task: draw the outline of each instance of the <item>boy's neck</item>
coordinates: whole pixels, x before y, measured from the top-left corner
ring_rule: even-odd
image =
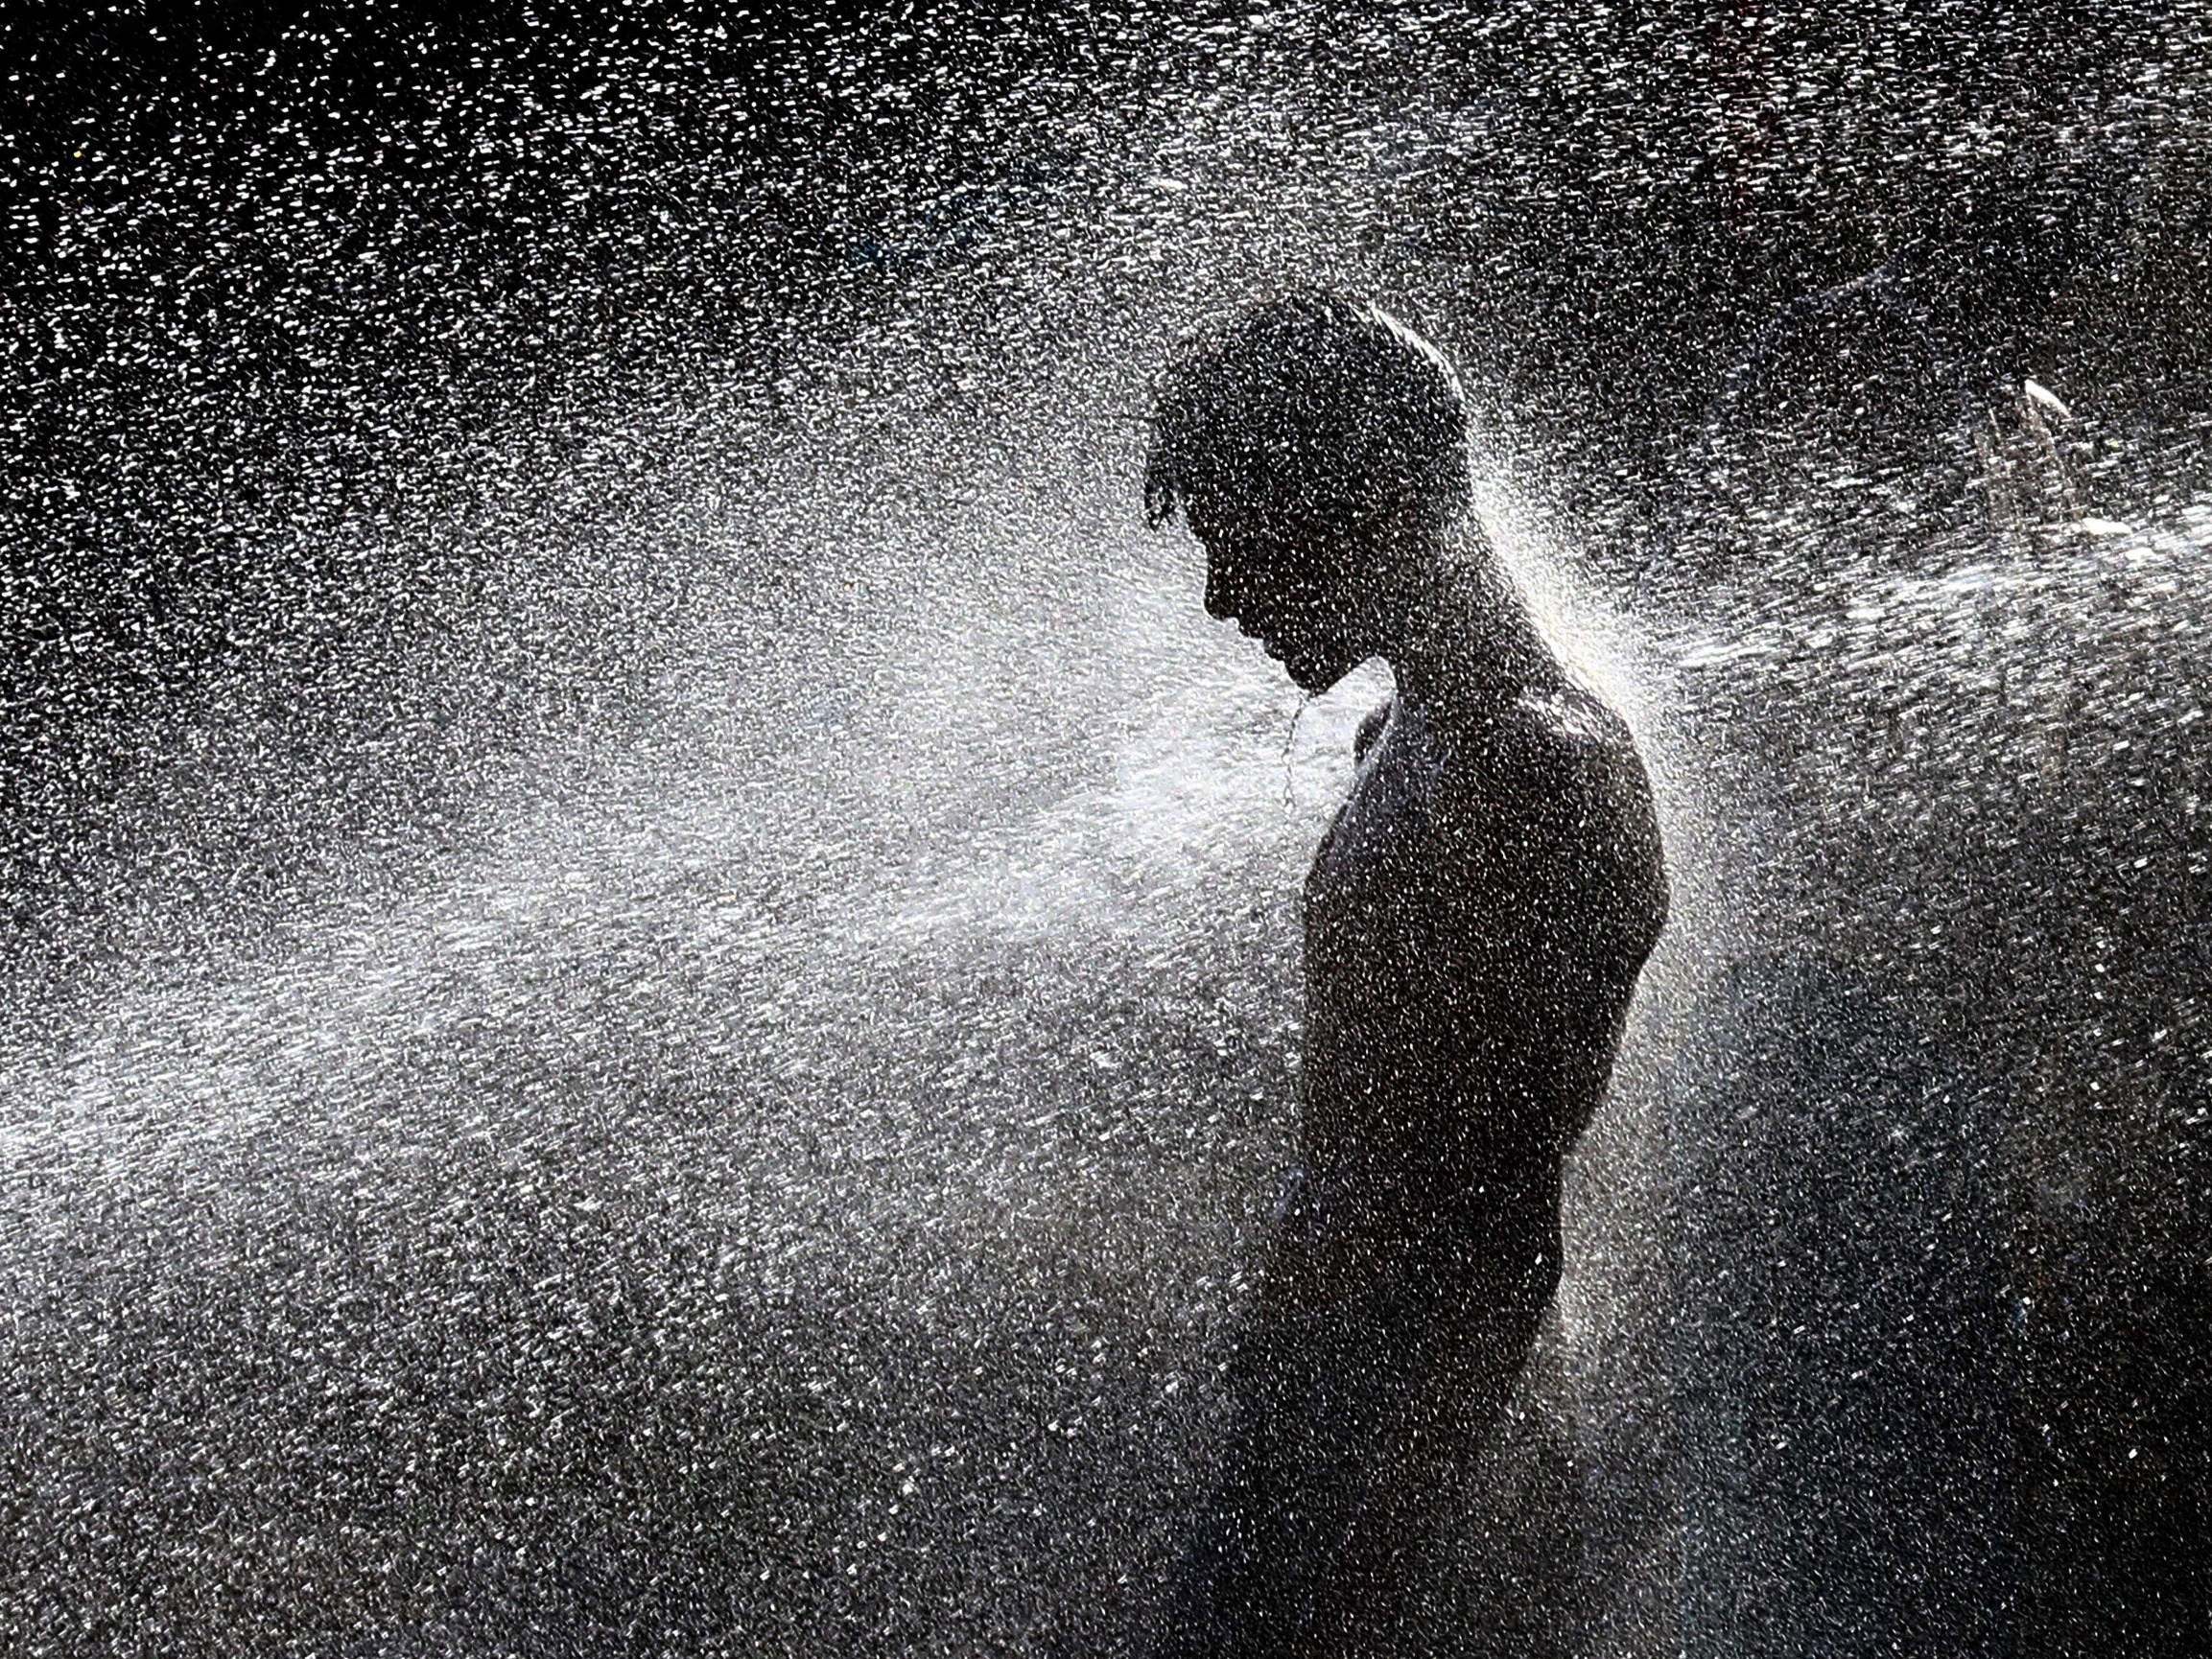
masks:
[[[1469,549],[1466,558],[1429,563],[1402,607],[1403,628],[1395,649],[1386,650],[1400,696],[1410,707],[1443,717],[1486,722],[1502,713],[1532,689],[1549,689],[1565,682],[1565,672],[1538,627],[1520,593],[1486,544]]]

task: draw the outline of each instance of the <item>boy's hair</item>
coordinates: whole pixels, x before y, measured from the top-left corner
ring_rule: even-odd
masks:
[[[1390,510],[1417,505],[1447,519],[1471,500],[1465,395],[1457,377],[1434,346],[1378,307],[1327,292],[1305,292],[1259,303],[1179,342],[1160,381],[1144,483],[1147,522],[1163,524],[1193,495],[1233,502],[1262,500],[1326,525],[1348,526]]]

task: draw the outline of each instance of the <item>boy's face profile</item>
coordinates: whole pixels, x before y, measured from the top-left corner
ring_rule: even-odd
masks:
[[[1207,610],[1259,641],[1301,689],[1317,695],[1365,660],[1401,646],[1414,595],[1444,527],[1468,506],[1465,393],[1437,351],[1384,313],[1327,295],[1295,295],[1258,306],[1180,344],[1162,378],[1145,477],[1146,517],[1160,525],[1180,510],[1208,553]]]
[[[1359,597],[1343,540],[1327,532],[1314,519],[1257,499],[1235,501],[1195,495],[1186,502],[1186,522],[1209,554],[1205,600],[1208,613],[1218,620],[1233,620],[1282,665],[1292,681],[1309,694],[1320,694],[1375,651],[1355,623]]]

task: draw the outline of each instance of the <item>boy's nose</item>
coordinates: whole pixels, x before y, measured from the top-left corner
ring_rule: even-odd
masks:
[[[1216,562],[1210,561],[1207,575],[1205,594],[1205,607],[1209,616],[1216,620],[1225,621],[1231,619],[1235,613],[1235,604],[1231,595],[1230,585]]]

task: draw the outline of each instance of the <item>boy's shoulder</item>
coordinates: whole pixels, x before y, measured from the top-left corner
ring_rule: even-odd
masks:
[[[1451,769],[1453,783],[1472,796],[1536,812],[1559,806],[1578,819],[1608,799],[1623,806],[1649,795],[1649,787],[1635,739],[1625,720],[1597,692],[1576,682],[1529,689],[1487,718],[1454,732],[1450,747],[1457,763]]]
[[[1441,805],[1445,818],[1457,820],[1470,856],[1501,873],[1511,871],[1565,902],[1577,899],[1609,906],[1633,899],[1632,909],[1651,912],[1654,933],[1666,909],[1664,858],[1653,788],[1635,736],[1625,719],[1597,692],[1579,683],[1527,692],[1459,744],[1462,754]]]

